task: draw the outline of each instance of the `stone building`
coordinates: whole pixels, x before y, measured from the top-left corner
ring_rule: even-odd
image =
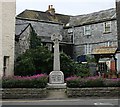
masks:
[[[6,76],[13,75],[14,73],[14,41],[15,35],[14,37],[15,33],[15,12],[16,14],[15,9],[16,11],[15,6],[16,5],[15,0],[8,0],[2,1],[4,0],[0,1],[0,26],[1,24],[0,29],[0,76]]]
[[[116,55],[118,59],[117,62],[117,69],[120,74],[120,0],[116,0],[116,14],[117,18],[116,16],[117,22],[117,26],[118,40],[118,50]]]
[[[51,4],[48,8],[48,10],[44,12],[31,10],[26,10],[19,14],[16,18],[16,34],[18,38],[18,40],[15,45],[19,47],[16,49],[21,51],[20,53],[24,52],[25,50],[29,48],[29,42],[24,43],[28,45],[23,45],[25,44],[21,41],[29,41],[29,27],[26,27],[30,24],[33,27],[37,34],[41,39],[43,45],[47,45],[50,50],[52,50],[53,46],[53,45],[50,39],[51,35],[55,33],[59,33],[63,36],[63,40],[60,44],[60,49],[69,55],[75,60],[78,60],[79,57],[82,57],[88,55],[92,55],[96,58],[98,62],[105,62],[100,65],[105,67],[106,63],[110,70],[112,68],[114,71],[116,68],[116,60],[117,60],[116,56],[116,52],[118,47],[117,26],[116,15],[116,11],[114,8],[110,9],[83,15],[73,16],[59,14],[55,13],[55,9],[54,9]],[[111,63],[114,59],[114,63],[111,65]],[[24,48],[20,49],[19,49],[20,47],[21,46]],[[79,60],[79,61],[83,62],[80,60]]]
[[[62,36],[64,33],[63,26],[67,24],[69,22],[70,16],[66,15],[58,14],[55,13],[54,14],[55,10],[53,7],[49,6],[48,10],[45,12],[38,11],[32,10],[26,10],[24,11],[16,17],[16,57],[20,54],[24,52],[29,46],[29,37],[31,26],[34,29],[37,34],[41,39],[42,44],[47,46],[49,50],[51,50],[52,52],[53,46],[53,42],[51,40],[51,35],[58,33],[60,33]],[[73,43],[71,42],[71,38],[67,37],[67,38],[63,36],[63,40],[60,44],[60,50],[65,52],[69,54],[72,58],[72,51]]]
[[[114,72],[116,69],[116,53],[118,45],[117,42],[117,28],[116,13],[115,9],[107,9],[109,10],[104,10],[97,12],[92,13],[90,14],[74,16],[75,17],[71,17],[69,22],[65,28],[67,31],[68,29],[68,36],[70,31],[73,35],[74,41],[74,58],[81,62],[81,58],[83,60],[82,56],[83,57],[87,55],[92,56],[90,55],[94,56],[98,63],[98,70],[102,72],[107,71],[113,70]]]

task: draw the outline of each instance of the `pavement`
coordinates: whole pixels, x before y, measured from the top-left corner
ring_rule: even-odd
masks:
[[[36,106],[35,107],[37,106],[42,107],[120,107],[120,100],[116,99],[107,99],[101,98],[103,99],[93,98],[76,98],[72,99],[74,98],[70,98],[68,99],[6,99],[1,101],[2,107],[18,107],[16,106],[21,107],[21,106],[23,107],[23,106],[27,107],[26,106],[32,107]]]

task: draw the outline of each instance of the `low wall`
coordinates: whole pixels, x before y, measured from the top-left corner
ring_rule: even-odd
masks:
[[[45,98],[47,96],[47,92],[46,88],[4,88],[2,91],[2,98],[5,99],[25,99],[23,98],[27,99],[28,97],[28,99],[39,98]]]
[[[120,87],[99,87],[95,88],[67,88],[67,96],[70,97],[88,97],[86,96],[91,97],[119,97],[120,95]]]

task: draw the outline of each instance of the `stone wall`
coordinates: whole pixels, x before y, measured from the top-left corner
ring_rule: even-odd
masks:
[[[27,24],[16,24],[16,34],[17,38],[16,36],[17,40],[15,42],[15,59],[20,55],[24,53],[28,48],[29,50],[30,42],[30,32],[31,28],[29,24],[25,23]],[[22,34],[21,31],[24,31]]]
[[[41,89],[43,88],[6,88],[2,90],[2,98],[5,99],[25,99],[23,98],[27,99],[40,98],[45,98],[47,94],[47,92],[46,88]]]
[[[67,96],[70,97],[116,97],[120,96],[120,92],[119,94],[120,91],[120,88],[118,87],[99,87],[101,88],[98,87],[96,88],[67,88]]]
[[[84,28],[86,25],[81,26],[77,27],[74,28],[74,45],[75,45],[74,49],[75,53],[76,51],[75,56],[77,56],[85,54],[85,45],[89,44],[92,45],[92,51],[95,47],[102,46],[107,46],[107,42],[109,41],[111,42],[111,46],[117,46],[117,27],[116,20],[111,20],[111,32],[107,33],[104,33],[104,22],[92,24],[90,24],[91,26],[91,35],[87,36],[88,35],[84,35]]]

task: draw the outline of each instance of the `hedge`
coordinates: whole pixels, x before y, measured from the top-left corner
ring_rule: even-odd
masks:
[[[45,74],[38,74],[40,75],[29,76],[23,77],[19,76],[7,77],[3,77],[2,82],[2,87],[5,88],[45,88],[47,84],[48,80],[48,76]]]
[[[66,79],[67,87],[72,88],[78,88],[93,87],[120,87],[120,78],[112,79],[108,79],[97,77],[99,76],[94,77],[90,77],[82,78],[78,77],[74,76],[76,77],[69,77]]]

